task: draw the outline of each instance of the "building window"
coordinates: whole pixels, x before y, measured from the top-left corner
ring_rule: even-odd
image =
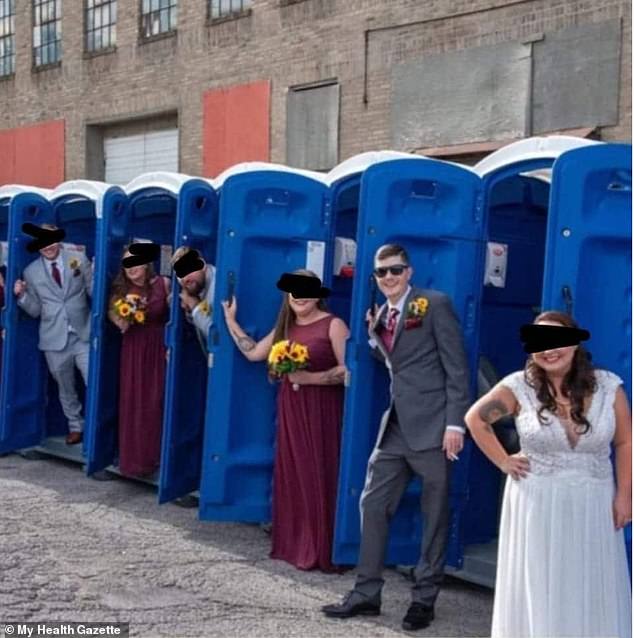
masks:
[[[243,12],[250,8],[253,0],[209,0],[209,16],[211,20],[213,20],[226,17]]]
[[[85,46],[87,52],[94,52],[102,49],[113,48],[116,44],[116,22],[117,0],[87,0],[86,5],[86,17],[85,22],[86,42]]]
[[[174,31],[176,29],[177,17],[177,0],[142,0],[141,11],[141,25],[140,29],[142,38],[149,38]]]
[[[33,0],[33,43],[34,63],[35,67],[43,66],[60,62],[62,53],[61,42],[62,27],[61,26],[62,4],[61,0]]]
[[[15,73],[15,0],[0,0],[0,76],[7,76]]]

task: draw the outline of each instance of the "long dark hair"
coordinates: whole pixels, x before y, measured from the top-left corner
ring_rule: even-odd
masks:
[[[273,343],[277,343],[278,341],[287,339],[291,326],[295,324],[296,316],[289,303],[289,293],[284,293],[283,299],[274,328],[274,334]],[[319,278],[314,272],[304,269],[293,270],[293,274],[302,275]],[[327,306],[323,298],[318,300],[317,308],[323,311],[327,311]]]
[[[128,294],[133,285],[126,275],[125,270],[122,265],[111,285],[110,294],[111,300],[122,298]],[[156,275],[153,264],[149,262],[146,266],[146,275],[144,283],[142,287],[142,295],[149,299],[151,291],[151,284],[155,279]],[[125,246],[122,253],[122,258],[128,251],[128,246]]]
[[[585,399],[593,394],[598,389],[590,354],[583,346],[579,345],[574,355],[570,369],[563,379],[561,391],[564,396],[570,399],[571,405],[570,415],[572,420],[577,426],[576,430],[581,434],[586,434],[592,426],[585,416]],[[538,417],[542,426],[550,422],[544,412],[557,413],[556,394],[555,388],[544,370],[529,356],[527,360],[524,372],[525,380],[535,391],[540,404],[538,411]],[[538,323],[544,321],[555,322],[567,327],[578,328],[577,323],[566,313],[555,311],[546,311],[537,316],[533,323]]]

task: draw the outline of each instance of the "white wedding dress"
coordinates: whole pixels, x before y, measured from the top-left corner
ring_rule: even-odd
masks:
[[[501,515],[492,634],[493,638],[619,637],[631,638],[631,591],[623,532],[614,530],[612,504],[615,488],[609,446],[615,432],[614,397],[622,379],[610,372],[596,370],[597,390],[592,399],[587,416],[591,426],[589,433],[580,436],[575,447],[571,447],[562,424],[547,411],[550,425],[541,425],[537,416],[539,405],[535,392],[525,381],[523,371],[513,373],[502,380],[502,384],[512,390],[521,408],[516,420],[522,451],[530,460],[530,473],[527,478],[516,481],[507,476]]]

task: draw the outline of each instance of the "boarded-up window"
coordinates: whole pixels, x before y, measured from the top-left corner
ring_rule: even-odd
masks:
[[[620,60],[621,25],[619,19],[597,23],[577,26],[546,34],[543,41],[535,43],[534,54],[533,123],[533,133],[583,127],[614,125],[618,123],[618,105]]]
[[[394,66],[392,78],[393,97],[391,115],[392,147],[403,150],[480,141],[523,137],[526,132],[526,114],[530,85],[530,46],[519,43],[508,43],[494,46],[430,55],[423,58]]]
[[[291,88],[288,93],[287,108],[287,152],[286,161],[289,166],[314,170],[328,170],[338,164],[339,102],[339,86],[336,82],[325,85]]]

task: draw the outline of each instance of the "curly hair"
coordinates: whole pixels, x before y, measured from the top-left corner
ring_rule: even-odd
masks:
[[[571,403],[570,417],[576,425],[576,431],[580,434],[585,434],[591,429],[591,425],[585,415],[585,399],[593,394],[598,389],[590,353],[580,344],[574,355],[570,369],[563,380],[561,390],[563,396],[569,398]],[[524,370],[524,376],[526,381],[535,391],[540,404],[538,411],[538,419],[542,425],[549,424],[549,418],[543,414],[547,411],[553,414],[557,414],[556,393],[555,389],[544,370],[529,355]],[[544,321],[555,322],[567,327],[578,328],[577,324],[569,314],[556,311],[545,311],[535,318],[534,324]]]

